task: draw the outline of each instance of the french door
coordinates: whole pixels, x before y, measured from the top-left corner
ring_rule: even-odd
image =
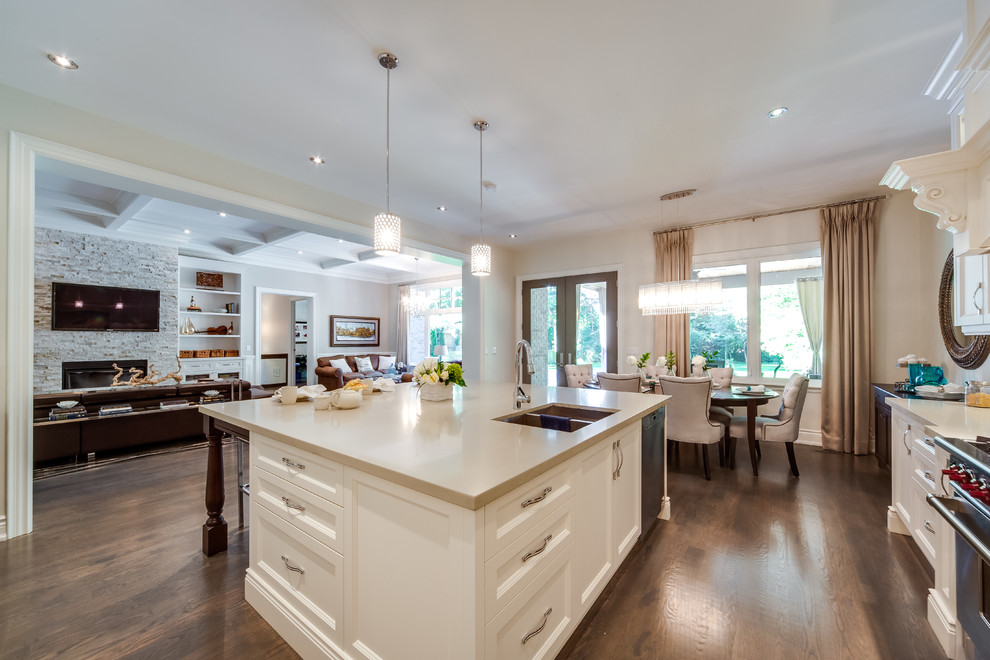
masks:
[[[606,272],[527,281],[522,282],[523,324],[522,333],[533,349],[534,374],[525,380],[530,383],[554,386],[566,386],[563,364],[592,364],[594,373],[600,371],[617,372],[617,273]]]

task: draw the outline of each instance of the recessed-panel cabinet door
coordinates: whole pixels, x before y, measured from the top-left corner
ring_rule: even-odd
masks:
[[[613,443],[606,441],[578,457],[575,494],[575,556],[574,560],[575,592],[580,611],[594,600],[607,582],[612,566],[611,511],[612,505],[613,473],[617,463]]]
[[[640,535],[641,511],[640,484],[641,478],[641,448],[640,435],[638,428],[615,440],[615,452],[618,460],[612,485],[613,494],[612,501],[612,526],[613,560],[616,565],[620,564],[635,544]]]

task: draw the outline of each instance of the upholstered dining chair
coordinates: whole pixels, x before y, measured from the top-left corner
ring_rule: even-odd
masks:
[[[794,455],[793,444],[799,434],[799,424],[809,385],[809,379],[803,374],[793,373],[782,392],[780,409],[776,416],[770,417],[758,416],[755,421],[757,447],[760,442],[783,442],[785,446],[792,474],[799,478],[799,472]],[[747,416],[732,416],[729,433],[732,438],[730,452],[734,452],[736,438],[747,438]]]
[[[719,443],[724,436],[725,428],[723,424],[713,421],[709,416],[712,382],[709,377],[694,377],[658,376],[658,383],[661,393],[673,397],[666,407],[666,428],[668,441],[674,441],[701,445],[704,470],[706,480],[711,480],[708,446]]]
[[[724,456],[728,452],[731,441],[729,430],[730,425],[733,414],[729,409],[715,405],[711,405],[709,412],[711,420],[723,424],[725,429],[725,433],[722,441],[720,456]],[[708,373],[712,380],[713,389],[727,390],[730,389],[734,370],[732,367],[718,368],[708,368]],[[734,469],[734,463],[729,462],[729,465]]]
[[[593,380],[593,365],[587,364],[564,364],[564,371],[566,378],[566,387],[581,388]]]
[[[601,389],[605,390],[609,390],[633,392],[642,392],[641,378],[639,374],[625,374],[602,372],[598,372],[597,377]]]

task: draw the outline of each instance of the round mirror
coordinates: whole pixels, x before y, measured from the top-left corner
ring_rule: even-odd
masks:
[[[954,253],[950,251],[944,265],[939,288],[938,309],[940,330],[947,351],[954,362],[963,369],[974,369],[982,365],[990,352],[990,336],[983,335],[977,336],[968,336],[963,334],[960,327],[954,323]]]

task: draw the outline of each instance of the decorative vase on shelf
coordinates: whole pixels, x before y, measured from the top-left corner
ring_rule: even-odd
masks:
[[[419,388],[420,399],[428,401],[447,401],[452,400],[454,387],[453,385],[445,385],[430,383],[423,383]]]

